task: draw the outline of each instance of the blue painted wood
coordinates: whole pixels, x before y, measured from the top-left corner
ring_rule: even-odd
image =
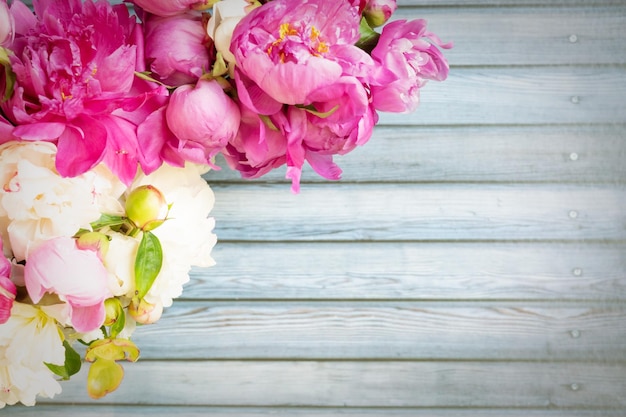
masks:
[[[431,29],[457,46],[450,52],[451,76],[444,84],[430,83],[423,91],[422,104],[414,115],[385,115],[367,146],[339,159],[345,175],[341,183],[324,183],[305,169],[302,194],[293,196],[280,170],[257,182],[242,182],[234,172],[212,172],[205,177],[215,187],[218,242],[215,268],[193,270],[183,298],[167,309],[161,323],[135,332],[145,358],[137,364],[126,364],[127,379],[117,392],[98,402],[88,400],[84,390],[85,371],[64,386],[64,393],[36,410],[22,407],[3,409],[3,415],[80,416],[150,415],[325,416],[444,416],[563,417],[616,416],[626,414],[625,362],[626,236],[626,71],[626,10],[622,0],[440,0],[403,0],[397,18],[429,18]]]

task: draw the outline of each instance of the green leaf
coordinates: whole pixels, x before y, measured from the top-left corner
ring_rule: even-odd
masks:
[[[380,37],[380,34],[373,30],[370,26],[365,18],[362,18],[360,24],[360,38],[356,45],[358,47],[363,50],[369,54],[376,46]]]
[[[152,73],[148,71],[143,72],[135,71],[135,76],[139,78],[147,81],[156,83],[165,87],[168,89],[172,89],[175,87],[167,85],[159,81],[151,76]]]
[[[127,221],[126,217],[116,215],[102,214],[98,220],[91,223],[93,230],[97,230],[107,226],[110,227],[121,225]]]
[[[65,350],[65,362],[62,366],[49,363],[44,363],[53,373],[63,378],[63,380],[69,380],[72,375],[76,374],[80,370],[81,366],[81,358],[79,354],[73,349],[66,339],[63,343]]]
[[[138,250],[134,265],[136,296],[140,299],[146,295],[160,271],[162,266],[162,262],[163,258],[161,245],[156,235],[150,232],[144,232]]]
[[[297,106],[312,114],[318,117],[323,119],[328,117],[338,110],[339,106],[340,105],[337,105],[330,110],[326,112],[321,112],[316,110],[312,105],[307,105],[309,106]]]
[[[228,66],[221,53],[222,52],[217,52],[214,64],[212,69],[211,74],[213,77],[217,77],[222,76],[228,73]]]
[[[13,94],[16,79],[16,75],[12,70],[10,63],[9,54],[10,52],[6,49],[0,46],[0,65],[4,66],[5,71],[5,88],[4,95],[2,100],[5,101],[10,99]]]
[[[268,128],[274,131],[279,131],[278,127],[275,126],[275,125],[268,116],[260,114],[259,113],[259,117]]]

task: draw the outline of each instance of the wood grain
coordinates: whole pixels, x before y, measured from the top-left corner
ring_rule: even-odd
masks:
[[[431,2],[424,7],[414,8],[400,7],[393,16],[393,20],[425,18],[428,22],[428,29],[435,33],[445,42],[453,41],[453,48],[444,52],[452,67],[462,66],[525,65],[626,64],[626,45],[623,41],[626,37],[626,9],[623,4],[612,7],[602,7],[595,2],[576,7],[546,7],[538,8],[516,7],[503,7],[486,9],[473,7],[431,7],[441,5],[439,1]],[[560,6],[555,2],[542,2],[542,6]],[[516,2],[519,7],[523,2]]]
[[[190,283],[185,287],[183,299],[234,300],[331,300],[335,299],[378,300],[581,300],[616,301],[626,299],[626,246],[606,244],[496,243],[489,242],[417,243],[396,242],[380,243],[238,243],[219,242],[212,254],[218,265],[209,268],[197,268],[192,271]]]
[[[381,113],[380,125],[458,125],[551,124],[624,123],[626,115],[626,67],[574,67],[507,67],[452,68],[448,78],[444,83],[431,82],[421,89],[421,105],[415,112],[410,114]]]
[[[622,209],[626,204],[626,189],[622,187],[601,186],[523,185],[485,185],[463,184],[449,185],[373,184],[345,187],[335,184],[307,185],[299,195],[292,195],[285,184],[272,185],[242,185],[235,187],[214,186],[217,202],[212,214],[217,220],[216,232],[222,241],[236,240],[297,241],[327,240],[334,241],[407,240],[413,241],[436,240],[525,240],[584,239],[624,239],[626,235],[626,212]]]
[[[33,408],[7,407],[0,412],[8,416],[202,416],[206,415],[252,417],[270,416],[563,417],[622,416],[626,414],[626,211],[626,41],[626,7],[623,0],[400,0],[396,18],[427,18],[430,30],[456,46],[446,53],[452,69],[446,83],[429,83],[422,91],[422,103],[415,114],[383,114],[370,144],[336,160],[345,169],[342,183],[325,183],[305,168],[301,195],[291,195],[282,169],[254,183],[244,182],[227,169],[206,175],[216,193],[217,267],[193,270],[190,284],[157,325],[141,327],[135,334],[143,356],[138,364],[124,364],[127,377],[118,391],[100,401],[89,400],[85,390],[87,367],[63,386],[64,393]]]
[[[498,360],[589,360],[626,361],[626,325],[626,308],[623,304],[555,303],[550,304],[521,302],[438,303],[376,302],[265,302],[261,303],[229,302],[179,302],[167,310],[157,326],[143,326],[134,333],[134,340],[142,349],[142,358],[149,359],[340,359]]]
[[[460,361],[446,362],[431,361],[427,362],[284,361],[228,361],[158,362],[146,361],[125,365],[125,389],[120,389],[99,402],[105,404],[146,404],[224,406],[311,406],[334,407],[484,407],[567,408],[572,407],[595,408],[622,408],[626,406],[626,369],[624,365],[603,363],[471,362]],[[86,366],[77,376],[63,385],[65,391],[53,401],[67,403],[96,403],[96,400],[85,400]]]
[[[389,407],[374,409],[370,409],[358,407],[343,407],[339,408],[327,407],[226,407],[200,406],[169,406],[165,405],[151,406],[139,405],[127,406],[67,404],[57,405],[38,405],[36,411],[37,417],[63,417],[77,413],[82,417],[116,417],[130,415],[137,417],[171,417],[177,415],[185,417],[200,417],[213,416],[244,417],[288,416],[303,417],[325,417],[336,416],[359,417],[387,417],[391,416],[414,417],[623,417],[623,412],[619,410],[603,409],[588,410],[528,409],[519,410],[505,409],[460,409],[456,408],[448,409],[401,408]],[[32,417],[33,409],[19,406],[3,410],[3,415],[11,416]]]
[[[381,127],[374,128],[373,136],[367,144],[344,156],[334,158],[343,171],[341,183],[358,182],[548,182],[568,183],[607,182],[611,183],[626,182],[626,143],[623,126],[518,126],[400,127]],[[243,182],[238,172],[229,169],[223,159],[219,157],[218,162],[224,169],[209,172],[205,177],[211,184],[218,181]],[[263,182],[284,182],[285,166],[273,171],[260,179],[246,182],[253,184]],[[312,171],[307,164],[303,172],[303,183],[328,182]]]

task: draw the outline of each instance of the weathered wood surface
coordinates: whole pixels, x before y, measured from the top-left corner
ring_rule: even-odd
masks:
[[[626,366],[619,363],[581,363],[574,367],[566,363],[534,362],[402,361],[256,361],[221,361],[161,362],[145,361],[125,367],[126,377],[124,383],[133,387],[114,392],[98,403],[134,404],[249,406],[387,407],[478,407],[573,408],[607,408],[626,407]],[[86,372],[82,370],[77,376],[67,383],[63,400],[68,403],[85,401]]]
[[[433,182],[442,183],[455,182],[472,183],[493,182],[513,183],[520,182],[596,183],[600,182],[617,183],[626,181],[626,142],[623,125],[613,126],[527,126],[391,127],[377,127],[368,143],[345,156],[334,158],[343,171],[341,182]],[[219,157],[218,163],[224,169],[212,171],[205,176],[212,184],[222,180],[230,183],[240,180],[240,175],[227,167],[226,163]],[[284,182],[285,169],[278,169],[263,177],[247,184],[257,184],[261,182]],[[328,182],[310,169],[304,169],[303,182]]]
[[[280,169],[259,181],[245,182],[228,169],[206,175],[215,189],[218,244],[214,252],[217,267],[193,270],[184,294],[156,325],[139,328],[134,337],[143,350],[139,364],[124,364],[127,374],[121,389],[102,400],[90,401],[85,392],[86,369],[63,387],[63,394],[33,409],[22,407],[2,409],[4,415],[29,416],[144,416],[321,416],[561,417],[622,416],[626,414],[626,105],[626,5],[620,0],[404,0],[396,18],[427,18],[431,29],[445,41],[455,41],[455,48],[446,53],[451,63],[450,79],[443,84],[431,83],[423,90],[421,108],[413,115],[384,115],[369,144],[336,161],[345,170],[341,183],[327,183],[305,168],[301,195],[292,195]]]
[[[420,417],[623,417],[623,413],[618,410],[603,409],[599,410],[560,410],[556,409],[544,410],[537,410],[527,409],[521,410],[497,408],[493,409],[461,409],[457,408],[447,409],[426,409],[418,407],[404,408],[393,407],[369,408],[354,407],[350,408],[344,407],[339,408],[327,407],[231,407],[185,406],[183,415],[181,407],[164,405],[152,406],[134,405],[130,406],[100,405],[81,405],[80,417],[114,417],[131,415],[135,417],[170,417],[176,415],[187,417],[223,416],[236,417],[262,417],[273,416],[318,417],[344,416],[351,417],[387,417],[391,416]],[[53,406],[41,405],[37,409],[37,417],[64,417],[71,414],[72,409],[70,405]],[[12,416],[32,417],[32,409],[20,407],[10,411]]]
[[[602,67],[588,66],[558,67],[462,67],[454,69],[444,83],[439,84],[432,82],[421,91],[421,102],[419,110],[411,114],[381,113],[380,125],[438,125],[503,124],[626,123],[626,105],[623,99],[626,92],[626,68],[609,66]]]
[[[221,242],[213,252],[217,265],[209,269],[196,268],[192,271],[191,281],[185,288],[183,299],[192,300],[390,300],[403,301],[474,300],[521,300],[618,301],[626,299],[626,245],[605,243],[471,242],[378,242],[354,244],[349,242],[301,243],[227,243]]]
[[[625,339],[626,328],[623,324],[626,308],[621,302],[589,305],[582,303],[474,302],[341,302],[237,302],[180,302],[175,304],[158,326],[142,328],[134,339],[142,348],[142,356],[146,359],[229,359],[246,358],[269,359],[332,359],[391,360],[406,359],[433,360],[560,360],[589,360],[626,361]],[[159,343],[172,337],[175,348],[170,351],[163,350]]]
[[[623,2],[615,2],[615,6],[601,7],[599,1],[570,1],[566,4],[579,7],[545,7],[563,5],[555,1],[541,1],[542,8],[506,7],[492,8],[486,14],[484,9],[471,7],[437,8],[401,8],[394,15],[394,19],[413,19],[417,17],[428,19],[428,29],[441,36],[444,42],[453,41],[455,47],[445,52],[452,66],[532,65],[607,64],[626,63],[626,46],[622,40],[626,37],[626,6]],[[430,1],[430,5],[443,5],[444,1]],[[525,2],[514,1],[520,6]]]
[[[298,195],[292,195],[286,185],[243,185],[235,186],[215,186],[216,204],[213,212],[217,223],[216,232],[223,241],[308,241],[435,240],[501,240],[626,239],[626,187],[605,185],[590,186],[541,184],[527,185],[456,184],[443,186],[438,184],[365,184],[355,187],[332,184],[309,185]]]

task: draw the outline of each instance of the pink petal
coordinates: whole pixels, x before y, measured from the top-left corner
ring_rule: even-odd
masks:
[[[57,146],[56,167],[59,174],[65,177],[74,177],[87,171],[99,163],[103,159],[107,140],[107,133],[105,128],[97,120],[84,116],[82,118],[74,119],[72,125],[68,125],[64,132],[59,139]]]
[[[282,104],[270,96],[253,81],[243,73],[237,70],[235,66],[235,80],[237,87],[238,98],[245,106],[256,113],[264,115],[271,115],[281,110]]]
[[[139,152],[138,156],[142,169],[147,176],[162,165],[163,161],[161,154],[162,149],[169,140],[176,139],[167,126],[165,115],[165,105],[148,116],[137,128],[138,148]]]
[[[39,123],[35,123],[16,126],[13,131],[13,135],[23,140],[35,141],[39,140],[44,141],[52,141],[58,139],[64,132],[66,128],[66,123],[44,122]]]
[[[138,147],[135,126],[129,122],[123,119],[112,116],[100,120],[104,126],[107,132],[107,145],[104,158],[104,161],[108,168],[127,186],[132,182],[136,174],[138,165],[137,150]]]
[[[334,163],[332,155],[323,155],[315,152],[307,151],[306,154],[306,159],[316,173],[325,178],[331,180],[339,180],[341,177],[342,171],[340,167]]]
[[[71,307],[71,323],[75,330],[82,333],[90,332],[100,327],[104,321],[105,317],[105,310],[104,303],[99,303],[94,305],[83,307],[71,305],[72,303],[70,302]]]

